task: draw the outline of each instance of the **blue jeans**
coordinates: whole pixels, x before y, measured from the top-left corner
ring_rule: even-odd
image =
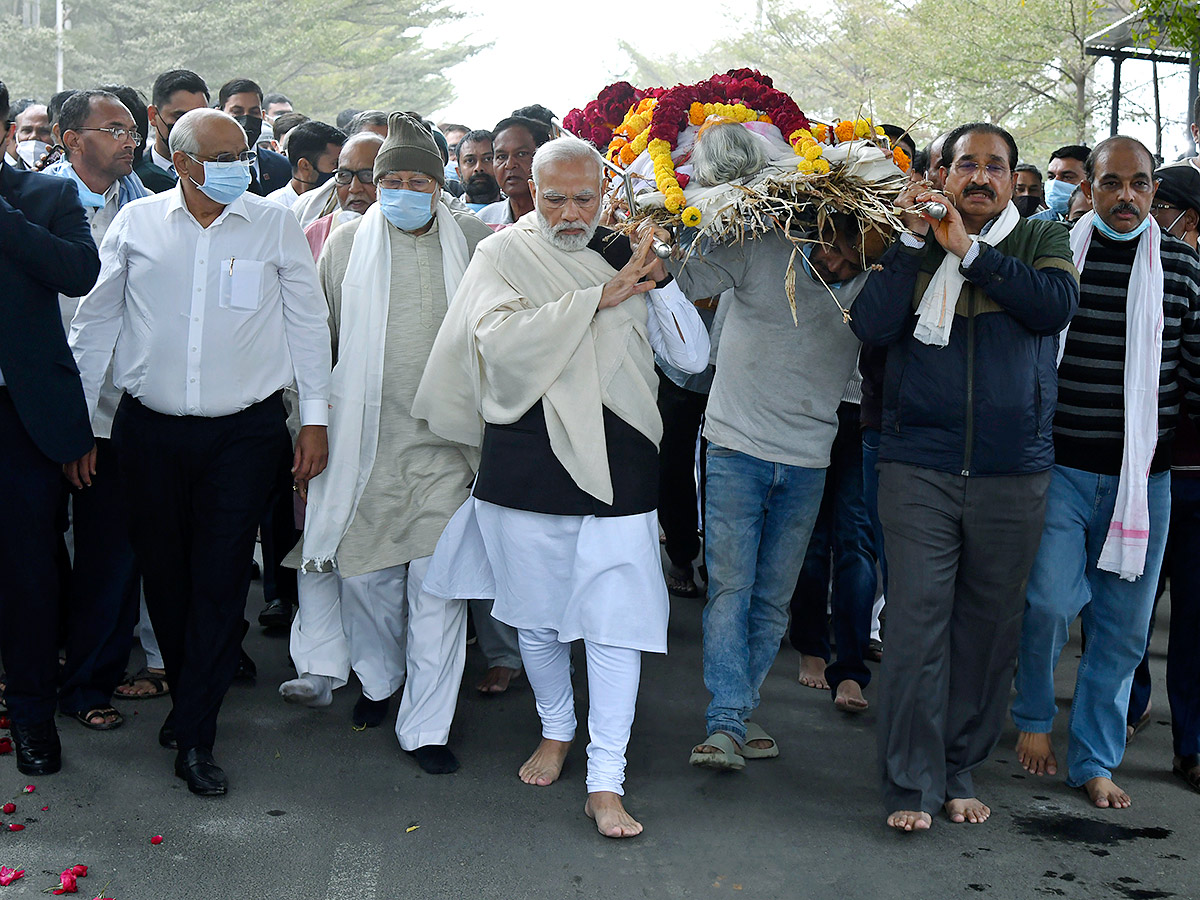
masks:
[[[1076,787],[1095,777],[1110,777],[1124,754],[1127,708],[1134,671],[1142,659],[1166,542],[1171,506],[1169,471],[1149,477],[1150,536],[1143,575],[1136,582],[1121,581],[1116,574],[1099,570],[1096,565],[1113,515],[1119,479],[1055,465],[1048,493],[1043,536],[1028,585],[1012,715],[1019,730],[1034,733],[1050,733],[1056,711],[1053,674],[1073,620],[1081,615],[1086,646],[1079,666],[1069,723],[1068,784]]]
[[[759,689],[776,656],[787,625],[789,602],[801,567],[823,493],[825,470],[774,463],[709,443],[707,472],[705,560],[708,570],[708,600],[703,613],[703,652],[705,685],[713,696],[706,713],[707,733],[726,732],[743,744],[746,721],[759,702]]]
[[[887,579],[887,565],[884,550],[884,540],[883,531],[878,512],[878,495],[879,475],[877,470],[880,441],[880,430],[864,427],[861,432],[862,446],[863,498],[869,516],[874,537],[874,552],[879,564],[882,577],[882,586],[886,597]]]
[[[863,494],[863,467],[858,404],[843,402],[838,411],[839,427],[832,449],[823,497],[791,603],[792,620],[790,638],[793,647],[802,654],[820,657],[829,663],[831,655],[829,636],[830,617],[826,615],[832,567],[832,624],[838,658],[825,672],[832,693],[843,680],[851,680],[865,688],[872,677],[864,659],[870,637],[870,619],[877,585],[873,531]]]

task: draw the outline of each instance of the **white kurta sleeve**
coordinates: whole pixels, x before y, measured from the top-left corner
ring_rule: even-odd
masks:
[[[656,355],[681,371],[691,374],[702,372],[708,365],[710,350],[709,334],[695,307],[686,297],[676,282],[672,281],[664,286],[647,293],[648,316],[647,327],[650,344]]]

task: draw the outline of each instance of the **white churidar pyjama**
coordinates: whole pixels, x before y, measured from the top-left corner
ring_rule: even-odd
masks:
[[[640,675],[640,651],[584,641],[589,688],[587,792],[610,791],[622,796],[626,760],[625,755],[633,723]],[[518,629],[521,654],[542,724],[542,738],[570,742],[575,735],[574,697],[570,674],[570,644],[558,641],[558,633],[551,629]]]

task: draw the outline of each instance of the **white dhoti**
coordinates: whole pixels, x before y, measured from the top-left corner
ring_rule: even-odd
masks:
[[[634,715],[642,651],[665,652],[669,602],[659,558],[657,519],[655,512],[622,517],[558,516],[511,509],[469,498],[451,520],[438,543],[425,584],[426,591],[449,598],[495,597],[493,616],[518,629],[521,656],[535,696],[544,738],[572,740],[575,730],[568,644],[577,639],[585,640],[590,694],[587,790],[622,792],[626,750]]]

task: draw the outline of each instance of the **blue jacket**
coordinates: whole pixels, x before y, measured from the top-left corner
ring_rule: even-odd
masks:
[[[1024,219],[994,248],[985,245],[965,275],[948,346],[937,349],[914,339],[915,308],[946,252],[932,239],[919,251],[897,242],[880,261],[882,271],[873,271],[853,307],[851,327],[863,343],[888,346],[879,459],[966,475],[1011,475],[1044,471],[1054,464],[1052,424],[1057,394],[1057,336],[1078,309],[1078,275],[1072,263],[1067,230],[1058,224]]]
[[[63,463],[78,459],[94,445],[79,373],[64,333],[58,299],[60,293],[73,297],[86,295],[95,282],[101,267],[87,218],[73,182],[41,173],[17,171],[0,162],[0,313],[0,369],[22,424],[40,451],[52,460]]]

